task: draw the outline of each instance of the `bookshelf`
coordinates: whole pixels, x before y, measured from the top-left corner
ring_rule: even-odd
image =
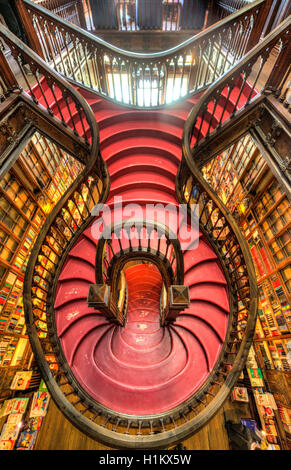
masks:
[[[33,377],[40,377],[34,360],[26,330],[23,306],[23,288],[24,276],[30,253],[39,232],[51,210],[83,168],[83,165],[58,147],[47,138],[36,132],[15,163],[0,182],[0,308],[0,409],[5,400],[15,396],[15,392],[9,389],[15,372],[33,370]],[[21,394],[25,396],[32,391],[24,390]]]
[[[263,380],[268,381],[268,377],[264,372],[272,371],[279,373],[290,375],[291,359],[291,314],[289,301],[291,286],[291,278],[290,257],[291,251],[290,234],[291,222],[290,205],[286,195],[268,167],[254,140],[248,133],[229,148],[206,165],[203,169],[204,177],[214,189],[236,219],[249,245],[255,267],[258,285],[259,303],[258,314],[254,340],[254,348],[255,356],[251,359],[257,363],[257,368],[263,371],[264,375]],[[278,399],[276,415],[281,422],[278,428],[284,429],[283,438],[290,439],[290,404],[282,403]]]

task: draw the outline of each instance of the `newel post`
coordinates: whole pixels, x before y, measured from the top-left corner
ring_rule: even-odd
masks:
[[[94,309],[102,311],[109,321],[116,323],[121,325],[119,318],[119,311],[113,296],[110,286],[106,284],[91,284],[89,287],[88,297],[87,298],[87,302],[89,307],[93,307]]]
[[[166,315],[165,319],[165,323],[173,322],[180,313],[184,310],[188,308],[190,304],[189,287],[185,285],[171,285],[168,291],[168,306]]]
[[[33,24],[32,14],[28,12],[27,8],[23,1],[24,0],[14,0],[21,20],[30,46],[33,51],[37,53],[41,58],[45,59],[39,39]]]
[[[4,91],[5,95],[7,90],[7,94],[9,94],[15,90],[20,88],[20,87],[16,79],[14,74],[11,69],[9,64],[3,52],[0,47],[0,71],[1,77],[2,79],[5,84],[6,90]]]
[[[246,53],[260,42],[260,39],[262,35],[267,20],[270,12],[270,10],[273,0],[265,0],[264,4],[260,7],[259,12],[254,22],[253,28],[249,38],[246,50]]]
[[[87,26],[85,17],[84,8],[83,0],[77,0],[76,5],[77,8],[80,25],[81,28],[87,30]]]

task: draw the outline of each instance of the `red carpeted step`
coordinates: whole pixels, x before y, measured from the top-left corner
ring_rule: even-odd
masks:
[[[114,410],[130,414],[149,414],[167,411],[190,397],[207,379],[219,356],[226,334],[229,316],[229,304],[227,282],[215,252],[202,233],[198,233],[194,242],[183,251],[185,271],[185,284],[189,286],[191,302],[189,308],[179,315],[172,325],[164,328],[160,328],[160,297],[162,282],[161,276],[156,267],[146,264],[139,264],[126,269],[128,293],[128,308],[126,324],[123,328],[107,322],[100,312],[87,307],[87,296],[90,283],[94,283],[94,268],[96,249],[96,240],[92,224],[84,232],[69,254],[60,276],[55,305],[57,329],[63,349],[77,379],[85,390],[96,400]],[[175,208],[178,203],[175,193],[175,177],[181,157],[181,140],[183,125],[196,98],[159,111],[132,111],[82,91],[94,110],[96,119],[100,127],[101,156],[106,160],[111,178],[111,188],[107,203],[112,208],[115,196],[123,196],[123,202],[139,203],[145,215],[145,204],[172,204]],[[117,253],[120,249],[119,241],[113,238],[113,247]],[[129,242],[121,238],[122,249],[129,247]],[[158,209],[154,219],[161,222],[161,213]],[[157,249],[158,239],[151,240],[151,246]],[[165,251],[166,244],[164,239],[160,244],[160,250]],[[144,235],[141,246],[146,246],[147,241]],[[137,240],[132,242],[132,246],[137,246]]]
[[[99,312],[94,312],[87,307],[86,298],[81,303],[79,292],[71,291],[70,303],[68,304],[68,292],[63,305],[56,299],[56,316],[60,340],[67,359],[80,383],[96,400],[117,411],[133,414],[144,414],[166,411],[187,399],[199,387],[209,374],[219,355],[224,339],[228,317],[227,313],[228,305],[225,283],[217,284],[215,289],[208,290],[208,295],[212,294],[217,296],[216,304],[195,299],[185,313],[178,316],[177,321],[170,327],[160,328],[160,294],[162,282],[161,276],[156,267],[145,264],[131,266],[126,271],[128,294],[128,305],[127,322],[124,328],[108,324]],[[61,279],[58,295],[62,294],[62,287],[68,284],[67,274]],[[197,267],[192,281],[189,269],[189,285],[195,284]],[[82,272],[87,274],[89,284],[91,274],[90,270],[84,271],[82,263]],[[71,318],[67,320],[69,312],[68,305],[71,306]],[[81,281],[70,283],[70,287]],[[72,258],[75,263],[79,258]],[[72,281],[75,273],[71,272]],[[224,311],[220,306],[223,302]]]

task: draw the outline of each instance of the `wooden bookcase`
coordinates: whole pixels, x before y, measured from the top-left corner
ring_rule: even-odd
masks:
[[[291,244],[290,240],[291,212],[287,196],[283,191],[268,167],[263,157],[251,136],[247,134],[233,145],[206,165],[203,169],[204,176],[217,193],[236,219],[249,245],[253,259],[257,277],[259,297],[259,303],[258,316],[254,340],[254,348],[259,368],[262,368],[267,390],[273,392],[272,386],[268,379],[270,371],[290,377],[291,357],[291,314],[289,301],[291,288],[291,269],[290,264]],[[280,402],[278,393],[274,393],[278,408],[277,418],[283,422],[279,424],[281,432],[283,426],[283,440],[291,440],[290,401]]]
[[[53,207],[83,168],[82,164],[56,146],[53,142],[36,132],[15,163],[0,182],[0,328],[0,408],[4,401],[15,396],[15,392],[9,389],[16,370],[33,370],[32,386],[40,380],[40,375],[34,360],[26,330],[23,307],[23,285],[25,271],[31,250],[42,226]],[[20,392],[21,396],[32,395],[31,389]]]

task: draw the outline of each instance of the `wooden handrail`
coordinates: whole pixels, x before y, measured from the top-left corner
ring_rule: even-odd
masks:
[[[185,124],[183,134],[183,153],[188,165],[195,165],[194,159],[203,145],[207,145],[207,139],[234,118],[238,112],[252,103],[264,93],[275,93],[280,97],[285,91],[290,75],[290,67],[284,68],[282,64],[288,64],[288,53],[290,49],[290,33],[291,17],[289,17],[267,36],[261,43],[257,45],[237,64],[232,67],[221,78],[211,85],[192,108]],[[274,63],[271,62],[269,75],[262,75],[263,68],[268,65],[268,60],[274,58],[270,55],[274,47],[280,45],[280,50]],[[206,124],[207,130],[202,133],[202,127]],[[246,99],[241,100],[243,93],[246,93]],[[220,114],[216,111],[221,108]],[[229,107],[231,111],[226,112]]]
[[[36,42],[40,41],[42,52],[46,61],[59,72],[79,85],[85,86],[104,96],[131,106],[146,107],[155,107],[164,105],[195,93],[199,92],[223,74],[244,55],[248,49],[260,36],[268,10],[270,0],[258,0],[236,12],[174,48],[157,53],[136,53],[120,49],[84,30],[65,21],[51,12],[29,0],[17,0],[22,2],[32,21]],[[223,68],[218,64],[223,61]]]
[[[76,89],[61,76],[46,64],[47,63],[32,50],[23,43],[2,24],[0,26],[0,37],[9,48],[17,66],[20,72],[17,76],[13,73],[9,64],[2,53],[2,59],[4,74],[2,74],[8,85],[9,81],[5,77],[9,71],[10,77],[14,76],[14,84],[13,89],[18,88],[24,95],[28,95],[36,104],[46,108],[48,114],[58,120],[67,130],[68,126],[76,136],[90,148],[90,153],[98,154],[99,131],[94,114],[87,102]],[[64,116],[65,111],[60,110],[60,104],[61,100],[59,95],[60,93],[65,104],[64,108],[71,118],[68,123]],[[74,115],[81,119],[82,125],[82,129],[77,129],[75,124]],[[22,90],[23,81],[27,86],[27,92]],[[50,100],[49,102],[45,95],[49,90]],[[30,85],[32,81],[38,85],[37,87]],[[29,65],[30,72],[25,68],[25,64]],[[41,92],[41,98],[37,93]]]
[[[184,281],[184,263],[180,243],[174,233],[167,227],[158,222],[144,219],[145,220],[127,220],[113,224],[112,226],[105,227],[99,240],[97,245],[95,265],[95,272],[96,286],[109,285],[112,303],[114,306],[114,313],[107,308],[103,311],[111,319],[117,316],[116,320],[118,324],[124,326],[125,322],[126,312],[125,310],[121,316],[116,306],[117,302],[117,291],[120,273],[127,262],[133,259],[146,259],[157,266],[161,274],[165,286],[168,291],[172,285],[183,285]],[[125,240],[119,239],[118,249],[112,247],[112,238],[118,236],[122,231],[127,233]],[[133,228],[138,241],[137,246],[133,247],[131,242],[132,230]],[[154,232],[159,243],[154,249],[151,243]],[[162,327],[168,319],[166,315],[161,321]],[[166,250],[162,248],[161,239],[166,243]],[[143,237],[143,230],[147,232],[147,237]],[[127,248],[127,241],[129,241],[129,245]]]
[[[67,107],[69,95],[77,108],[68,110],[67,121],[62,119],[56,103],[53,107],[43,99],[42,106],[48,116],[53,113],[65,129],[68,125],[89,152],[85,168],[55,207],[45,223],[33,248],[25,275],[24,290],[24,305],[27,328],[35,356],[52,397],[71,422],[90,436],[112,447],[138,448],[142,449],[166,447],[187,437],[199,429],[214,416],[229,395],[244,365],[254,333],[257,307],[257,287],[255,273],[250,253],[235,220],[203,178],[193,157],[197,149],[191,150],[192,128],[188,120],[183,137],[183,159],[176,182],[176,189],[180,201],[188,204],[189,212],[194,202],[200,205],[200,228],[211,244],[221,263],[228,286],[230,305],[229,322],[224,345],[213,369],[204,384],[187,400],[169,411],[149,416],[131,416],[111,410],[92,399],[80,385],[69,366],[58,339],[53,306],[57,287],[57,280],[70,250],[80,235],[93,219],[91,212],[96,203],[105,202],[109,188],[108,175],[99,153],[98,129],[93,114],[77,93],[72,91],[72,87],[35,54],[30,51],[5,29],[0,29],[0,35],[9,46],[23,75],[27,79],[22,62],[26,60],[38,83],[38,92],[46,84],[52,94],[56,84]],[[219,84],[225,86],[223,79],[232,80],[231,74],[226,74],[212,86],[212,90],[220,90]],[[85,116],[87,125],[78,128],[74,120],[74,112],[76,117]],[[56,369],[52,369],[44,357],[48,353],[55,356]],[[36,106],[40,106],[36,89],[30,87],[30,95]],[[241,69],[238,65],[238,70],[236,78],[241,80]],[[73,28],[65,23],[64,32]],[[76,203],[82,198],[82,210]],[[207,100],[213,99],[213,95],[206,93]],[[265,2],[256,2],[256,8]],[[196,116],[191,112],[189,120]],[[202,145],[202,139],[198,140],[198,146]],[[211,56],[211,45],[207,55]],[[240,54],[237,48],[236,57]],[[32,3],[25,0],[26,5]],[[65,43],[68,48],[71,43]]]

